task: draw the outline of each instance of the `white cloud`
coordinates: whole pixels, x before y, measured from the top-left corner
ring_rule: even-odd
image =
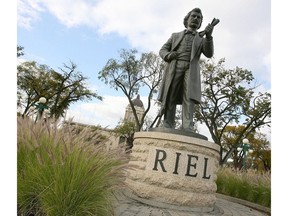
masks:
[[[128,103],[127,99],[125,97],[113,96],[109,96],[105,95],[102,102],[98,101],[94,103],[82,103],[71,107],[67,113],[66,119],[73,118],[74,121],[88,124],[93,125],[100,125],[112,129],[117,125],[121,118],[123,118],[125,113],[125,109]]]
[[[94,125],[100,125],[104,127],[107,127],[111,129],[115,128],[120,120],[124,118],[126,108],[129,102],[127,98],[123,96],[117,96],[105,95],[103,101],[98,101],[90,103],[85,103],[77,104],[71,107],[67,113],[66,119],[73,118],[74,121]],[[148,113],[149,116],[154,119],[156,116],[158,111],[157,107],[152,101],[150,110]],[[148,102],[147,97],[140,97],[146,110]]]
[[[71,28],[71,27],[83,25],[94,28],[100,35],[105,36],[106,34],[115,33],[127,39],[133,47],[146,51],[153,51],[157,53],[161,46],[170,36],[172,32],[180,31],[184,29],[183,22],[183,18],[192,8],[197,7],[201,8],[204,18],[201,30],[215,17],[220,19],[220,23],[215,28],[213,33],[215,46],[215,59],[225,57],[226,61],[226,67],[230,68],[238,66],[252,71],[258,81],[264,80],[264,82],[270,84],[271,67],[270,54],[271,31],[270,20],[270,0],[216,0],[212,1],[204,0],[180,0],[176,1],[160,0],[156,1],[152,0],[96,0],[92,1],[84,0],[18,0],[18,25],[24,27],[30,28],[34,22],[39,22],[43,11],[53,14],[64,26]],[[106,96],[103,102],[91,103],[86,103],[76,106],[68,112],[70,116],[75,116],[85,122],[95,124],[101,123],[101,125],[112,127],[116,126],[118,120],[124,116],[125,108],[127,104],[127,99],[123,97]],[[154,117],[158,113],[155,110]]]
[[[42,12],[45,10],[39,5],[39,1],[35,0],[36,1],[30,0],[18,0],[17,3],[17,19],[18,25],[24,28],[29,29],[31,28],[33,23],[40,20],[40,12]]]
[[[87,103],[78,104],[72,108],[67,112],[66,119],[73,118],[73,121],[91,125],[100,125],[107,128],[111,129],[115,128],[120,120],[124,118],[126,108],[128,104],[128,101],[126,97],[116,96],[111,96],[105,95],[103,102]],[[201,134],[207,137],[209,141],[212,141],[208,128],[204,125],[199,124],[197,126],[200,133]],[[152,120],[157,116],[158,112],[158,108],[152,101],[151,107],[148,113]],[[148,101],[146,96],[140,98],[143,103],[145,110],[147,107]]]
[[[145,51],[153,51],[157,53],[162,45],[170,36],[172,32],[180,31],[184,29],[183,22],[183,18],[192,8],[197,7],[201,8],[204,16],[202,29],[215,17],[220,19],[220,23],[215,28],[213,33],[215,42],[215,59],[226,57],[227,67],[233,67],[238,66],[250,70],[261,77],[261,79],[267,79],[270,83],[270,61],[266,61],[270,54],[270,43],[271,37],[270,18],[270,0],[214,0],[213,2],[206,0],[180,0],[176,1],[158,0],[159,1],[149,0],[134,1],[132,0],[100,0],[96,1],[78,0],[40,0],[36,1],[28,0],[20,0],[18,4],[19,25],[29,27],[40,18],[39,13],[44,11],[44,8],[55,16],[64,26],[71,27],[80,25],[84,25],[96,28],[99,34],[103,34],[116,33],[128,39],[133,47],[141,49]]]

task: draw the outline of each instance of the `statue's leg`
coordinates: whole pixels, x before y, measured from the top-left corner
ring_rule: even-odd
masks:
[[[176,64],[176,71],[174,75],[173,79],[168,92],[166,106],[164,116],[163,126],[166,127],[175,128],[175,122],[176,108],[177,102],[182,95],[179,95],[182,93],[183,83],[185,73],[185,69],[183,63],[178,61]]]
[[[194,108],[195,104],[194,101],[192,101],[188,99],[186,102],[186,100],[184,101],[183,99],[182,110],[182,127],[184,130],[188,130],[192,131],[194,126],[193,119],[194,112]]]
[[[168,92],[167,98],[166,105],[164,113],[163,127],[168,128],[174,128],[175,126],[175,122],[176,104],[174,100],[173,101],[174,90],[171,86]]]
[[[188,84],[189,82],[189,69],[188,69],[185,74],[185,76],[183,84],[183,91],[182,110],[182,128],[185,130],[191,130],[192,132],[194,124],[193,121],[194,110],[195,102],[189,98]]]

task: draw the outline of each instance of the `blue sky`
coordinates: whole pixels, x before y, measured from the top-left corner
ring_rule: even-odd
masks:
[[[220,19],[220,23],[214,28],[215,60],[225,57],[226,61],[226,68],[233,68],[238,66],[252,71],[262,91],[270,91],[271,85],[271,8],[269,0],[216,0],[212,2],[208,0],[182,0],[174,1],[160,0],[156,1],[150,0],[75,0],[71,1],[67,0],[17,0],[17,44],[25,48],[24,60],[33,60],[56,69],[72,61],[78,66],[78,70],[89,78],[89,87],[105,98],[102,102],[95,100],[88,103],[77,103],[71,106],[66,117],[73,117],[75,121],[91,124],[99,124],[105,127],[112,128],[116,126],[120,119],[124,117],[125,108],[128,102],[122,93],[110,88],[98,79],[98,73],[105,65],[109,58],[118,58],[118,51],[123,48],[127,49],[136,48],[140,52],[153,52],[157,53],[173,32],[184,30],[183,18],[193,7],[200,7],[204,16],[201,31],[214,17]],[[154,119],[157,108],[155,106],[148,114]],[[147,104],[145,92],[140,91],[143,104]]]

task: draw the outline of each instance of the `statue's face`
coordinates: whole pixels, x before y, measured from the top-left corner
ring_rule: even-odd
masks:
[[[200,13],[193,11],[192,11],[188,19],[188,27],[192,29],[198,29],[199,26],[200,28],[201,22],[201,13]]]

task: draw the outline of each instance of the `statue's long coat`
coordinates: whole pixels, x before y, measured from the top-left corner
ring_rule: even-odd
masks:
[[[197,103],[201,103],[201,84],[200,69],[199,60],[202,52],[208,59],[212,57],[214,53],[213,39],[208,40],[208,39],[200,37],[198,32],[194,38],[192,46],[190,63],[189,72],[190,76],[188,82],[189,98],[193,100]],[[167,95],[172,81],[175,73],[176,60],[173,60],[170,62],[167,61],[167,57],[170,52],[177,50],[177,47],[183,38],[184,36],[185,30],[177,33],[173,33],[171,37],[168,40],[162,47],[159,52],[159,54],[163,60],[167,62],[165,69],[161,88],[158,96],[158,100],[162,103],[162,109],[159,111],[163,114],[165,108]],[[182,104],[182,98],[183,94],[179,94],[176,103],[178,104]]]

